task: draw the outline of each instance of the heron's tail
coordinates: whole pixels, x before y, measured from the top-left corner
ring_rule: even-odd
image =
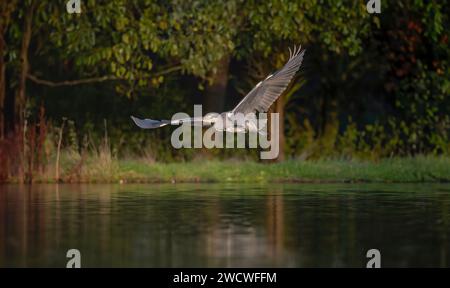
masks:
[[[262,126],[263,127],[258,128],[258,134],[262,135],[263,136],[267,136],[267,125],[266,125]]]
[[[261,135],[266,136],[267,134],[267,127],[266,129],[267,123],[262,124],[262,122],[259,122],[259,126],[257,121],[249,121],[246,123],[247,127],[245,128],[249,129],[247,131],[255,132]]]

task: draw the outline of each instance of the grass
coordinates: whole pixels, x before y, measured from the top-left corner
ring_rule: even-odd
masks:
[[[152,183],[209,182],[261,183],[272,182],[375,182],[400,183],[423,182],[450,182],[450,157],[432,157],[422,156],[411,158],[402,158],[386,159],[375,162],[352,161],[346,160],[329,160],[307,161],[291,160],[279,163],[260,163],[248,161],[197,161],[182,163],[150,163],[142,159],[132,160],[119,160],[101,155],[88,157],[75,176],[67,176],[72,169],[62,167],[62,182],[118,183]],[[56,182],[51,176],[42,175],[35,178],[34,182]]]

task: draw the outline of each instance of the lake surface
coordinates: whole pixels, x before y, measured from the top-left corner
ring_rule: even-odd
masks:
[[[274,185],[168,184],[144,185],[39,185],[31,186],[9,185],[0,186],[0,267],[66,267],[66,252],[74,247],[81,252],[81,267],[366,267],[366,251],[375,247],[381,252],[381,267],[450,267],[450,185],[438,184],[278,184]]]

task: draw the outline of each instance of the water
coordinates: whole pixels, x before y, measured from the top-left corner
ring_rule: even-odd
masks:
[[[0,267],[66,267],[66,252],[73,247],[81,251],[81,267],[366,267],[366,251],[374,247],[381,252],[381,266],[386,267],[450,267],[450,185],[348,184],[279,184],[269,185],[163,184],[157,185],[70,185],[0,186]]]

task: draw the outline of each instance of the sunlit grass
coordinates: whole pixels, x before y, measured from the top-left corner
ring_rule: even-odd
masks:
[[[388,183],[429,182],[450,182],[450,158],[446,157],[422,156],[411,158],[402,158],[384,159],[376,162],[351,160],[324,160],[310,161],[290,160],[279,163],[260,163],[252,161],[231,160],[227,161],[209,160],[196,160],[191,162],[171,163],[162,163],[151,161],[147,159],[134,159],[120,160],[107,153],[100,152],[87,155],[82,159],[66,153],[62,159],[60,182],[119,183],[169,183],[192,182],[241,183],[301,182],[384,182]],[[57,182],[54,176],[54,169],[51,165],[44,174],[36,175],[33,182]],[[12,178],[10,182],[15,182]]]
[[[280,163],[264,163],[232,161],[228,162],[212,161],[164,164],[160,163],[146,164],[142,162],[130,160],[126,161],[119,161],[118,167],[118,179],[124,182],[246,182],[358,182],[443,182],[450,181],[450,158],[423,157],[387,159],[375,163],[371,162],[333,160],[305,161],[292,160]]]

